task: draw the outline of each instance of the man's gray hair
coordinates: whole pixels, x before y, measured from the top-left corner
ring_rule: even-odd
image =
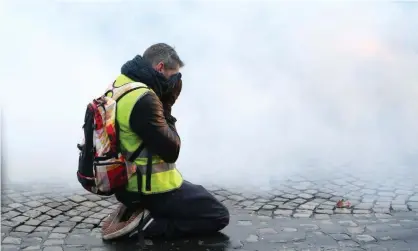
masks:
[[[147,48],[143,54],[143,58],[154,66],[159,63],[163,62],[166,69],[175,69],[180,66],[180,68],[184,66],[184,62],[180,59],[177,53],[174,48],[164,43],[158,43],[151,46],[148,49]]]

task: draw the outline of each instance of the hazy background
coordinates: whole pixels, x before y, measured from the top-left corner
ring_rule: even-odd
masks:
[[[415,171],[418,160],[418,7],[417,3],[396,3],[349,1],[296,2],[242,1],[22,1],[1,1],[0,10],[1,44],[0,71],[2,79],[1,101],[4,112],[3,145],[4,168],[9,179],[23,181],[46,180],[58,177],[67,182],[76,182],[77,156],[76,144],[80,138],[85,107],[91,99],[101,94],[119,73],[121,65],[156,42],[165,42],[175,47],[187,66],[183,69],[184,89],[172,112],[178,119],[177,127],[182,139],[182,147],[178,167],[186,178],[192,181],[224,185],[249,182],[255,185],[267,185],[273,180],[290,177],[296,173],[304,173],[309,176],[342,171],[384,174],[396,172],[410,173]]]

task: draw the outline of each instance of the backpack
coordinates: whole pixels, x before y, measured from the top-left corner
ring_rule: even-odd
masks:
[[[109,196],[115,193],[118,189],[122,188],[127,184],[131,174],[128,169],[126,161],[120,151],[118,133],[119,130],[116,118],[117,106],[117,102],[124,96],[130,92],[140,88],[149,88],[144,84],[135,82],[126,84],[119,87],[115,87],[114,82],[107,90],[105,94],[95,99],[87,105],[83,126],[84,136],[81,144],[77,144],[79,151],[79,159],[77,175],[78,180],[84,189],[90,192],[98,195]],[[143,143],[132,155],[128,161],[134,161],[144,148]]]

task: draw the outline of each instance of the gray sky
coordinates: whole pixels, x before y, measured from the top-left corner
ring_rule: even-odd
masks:
[[[178,167],[186,178],[194,182],[225,184],[239,184],[244,180],[255,185],[266,185],[274,178],[284,178],[313,166],[325,172],[347,166],[352,170],[372,172],[386,168],[412,170],[417,163],[418,129],[418,9],[415,3],[388,3],[352,1],[293,2],[253,1],[242,2],[232,1],[107,1],[84,3],[80,1],[9,1],[1,1],[0,12],[1,45],[0,72],[3,79],[1,100],[4,111],[4,134],[7,175],[14,180],[37,180],[58,177],[68,182],[76,182],[77,156],[76,145],[81,136],[81,128],[86,104],[94,97],[101,94],[119,73],[121,65],[153,43],[164,42],[174,45],[186,63],[183,73],[184,89],[173,111],[182,140],[182,147]]]

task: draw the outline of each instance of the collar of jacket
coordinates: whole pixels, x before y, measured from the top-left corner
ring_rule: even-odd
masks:
[[[151,65],[142,58],[141,56],[137,55],[133,59],[126,62],[121,68],[121,73],[134,81],[144,83],[154,91],[157,95],[157,96],[161,98],[162,94],[166,92],[167,86],[166,84],[167,80],[162,74],[153,69]]]

